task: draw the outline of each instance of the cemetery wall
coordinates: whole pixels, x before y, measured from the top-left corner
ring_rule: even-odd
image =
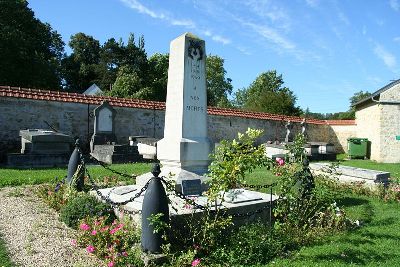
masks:
[[[49,125],[60,132],[79,137],[82,141],[88,143],[93,132],[93,111],[99,104],[81,103],[66,101],[40,100],[17,97],[9,97],[0,96],[0,160],[4,160],[6,152],[19,152],[20,146],[19,130],[40,128],[49,129]],[[270,140],[276,140],[283,141],[286,133],[284,120],[260,118],[249,118],[232,115],[218,115],[215,108],[208,117],[208,133],[212,143],[216,143],[223,139],[232,139],[236,137],[238,132],[245,132],[249,127],[263,129],[265,134],[257,141],[263,143]],[[159,138],[163,136],[165,110],[159,109],[127,107],[112,105],[116,111],[115,124],[116,134],[119,144],[128,143],[129,135],[142,135]],[[328,141],[334,143],[339,153],[343,151],[342,145],[347,133],[352,126],[331,127],[323,121],[308,124],[309,141]],[[301,119],[293,123],[293,134],[299,133],[301,129],[300,123]]]

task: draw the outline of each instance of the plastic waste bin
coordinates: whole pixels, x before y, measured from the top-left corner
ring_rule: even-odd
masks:
[[[347,139],[348,143],[348,156],[350,159],[357,158],[361,158],[365,159],[367,158],[368,140],[367,138],[349,138]]]

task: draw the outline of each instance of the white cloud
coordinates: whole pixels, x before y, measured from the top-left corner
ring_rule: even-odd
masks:
[[[245,6],[249,7],[249,10],[263,19],[268,19],[276,27],[287,31],[290,30],[291,24],[291,20],[286,9],[283,7],[275,3],[269,0],[248,0],[244,2]]]
[[[362,34],[365,35],[367,34],[367,29],[365,25],[364,25],[362,29]]]
[[[346,15],[342,12],[339,12],[338,15],[339,20],[343,22],[344,23],[349,26],[350,24],[350,22]]]
[[[378,44],[376,44],[374,49],[374,53],[382,60],[383,60],[384,64],[393,71],[396,66],[396,57],[385,49],[382,45]]]
[[[305,0],[307,5],[314,8],[318,6],[319,2],[318,0]]]
[[[133,9],[142,14],[152,17],[152,18],[162,20],[173,26],[179,26],[183,27],[187,29],[192,29],[197,27],[196,23],[189,19],[179,19],[172,16],[164,12],[152,10],[142,4],[137,0],[120,0],[132,9]],[[201,31],[205,36],[210,37],[214,41],[225,45],[231,43],[231,40],[220,35],[213,34],[210,30]]]
[[[400,42],[400,36],[396,37],[393,39],[395,42]]]
[[[389,3],[391,8],[396,11],[400,11],[400,2],[397,0],[390,0]]]
[[[248,26],[265,39],[279,47],[284,49],[285,50],[292,50],[296,48],[295,44],[288,40],[277,31],[276,30],[265,25],[259,25],[254,23],[248,22],[243,22],[243,25]]]

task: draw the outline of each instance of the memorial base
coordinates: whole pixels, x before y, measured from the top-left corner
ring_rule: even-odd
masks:
[[[272,220],[270,210],[274,202],[278,199],[278,195],[272,195],[244,189],[235,189],[235,192],[229,194],[229,192],[225,194],[225,200],[221,203],[217,203],[218,207],[222,207],[226,209],[226,213],[231,215],[238,214],[251,214],[250,216],[233,216],[233,223],[238,226],[251,222],[261,221],[266,223]],[[172,229],[183,229],[186,222],[193,221],[200,221],[198,216],[202,216],[203,211],[199,209],[195,209],[187,204],[184,200],[172,193],[168,196],[170,201],[169,206],[171,225]],[[111,200],[115,202],[122,202],[134,196],[142,187],[137,185],[130,185],[111,188],[99,189],[103,196],[109,195]],[[135,213],[140,212],[138,214],[130,215],[137,225],[141,225],[141,211],[143,203],[144,193],[134,200],[125,205],[121,206],[122,210]],[[191,196],[190,198],[200,205],[206,205],[207,201],[207,197],[203,196]],[[122,213],[116,209],[116,215],[121,217]],[[91,194],[97,196],[96,192],[91,191]],[[252,214],[253,210],[259,212]],[[213,206],[210,211],[215,210]]]

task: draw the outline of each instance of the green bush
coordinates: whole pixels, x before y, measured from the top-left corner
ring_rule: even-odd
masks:
[[[260,264],[265,264],[278,255],[284,252],[285,249],[291,242],[290,238],[285,238],[286,234],[280,231],[271,229],[269,226],[262,223],[256,223],[242,226],[238,229],[234,229],[226,238],[215,251],[212,252],[209,258],[212,262],[220,264],[224,266],[252,266]]]
[[[95,197],[85,193],[82,193],[74,198],[69,200],[66,205],[61,208],[60,213],[60,220],[70,227],[77,228],[79,222],[86,217],[103,216],[105,217],[107,221],[111,222],[116,218],[110,205],[103,203],[99,201]]]

